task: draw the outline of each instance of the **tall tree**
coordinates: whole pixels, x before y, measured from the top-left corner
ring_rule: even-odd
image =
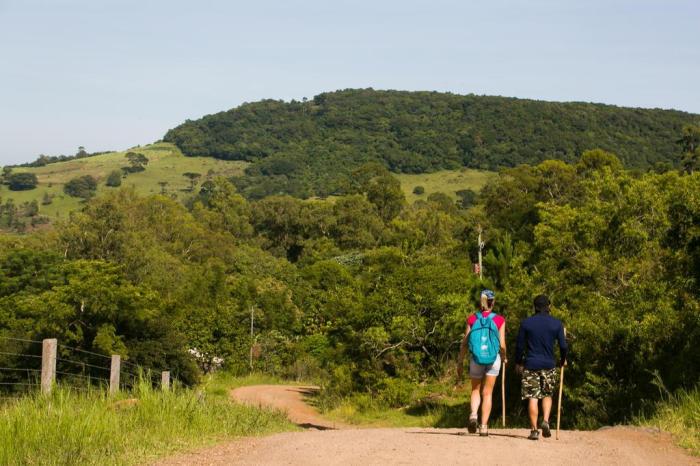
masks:
[[[691,174],[700,168],[700,126],[696,125],[684,125],[682,132],[682,136],[678,142],[681,147],[683,152],[681,160],[682,169],[687,173]]]
[[[128,172],[140,172],[145,170],[145,166],[148,164],[149,160],[146,156],[140,153],[132,152],[127,152],[126,157],[131,167],[126,167]]]
[[[185,172],[187,173],[183,173],[183,176],[189,180],[190,184],[189,190],[190,192],[194,192],[194,190],[201,175],[200,173],[192,172]]]

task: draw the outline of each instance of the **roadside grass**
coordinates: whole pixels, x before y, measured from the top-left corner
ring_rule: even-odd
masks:
[[[664,401],[657,404],[654,414],[650,417],[640,416],[636,421],[640,425],[657,427],[664,431],[671,433],[678,444],[695,456],[700,456],[700,386],[690,391],[681,390],[670,396]]]
[[[456,200],[457,198],[456,192],[465,189],[470,189],[478,193],[497,173],[493,172],[463,168],[458,170],[443,170],[432,173],[418,174],[394,174],[400,180],[402,189],[408,202],[411,203],[419,199],[426,200],[431,193],[441,192]],[[426,192],[420,195],[413,194],[413,191],[416,186],[422,186]]]
[[[464,404],[454,400],[438,403],[415,403],[410,406],[401,408],[391,408],[373,401],[366,395],[357,395],[342,400],[336,407],[324,412],[324,416],[334,421],[341,422],[352,425],[374,427],[436,427],[443,423],[446,417],[451,417],[455,411],[463,411],[462,408],[467,409]],[[464,426],[460,425],[459,420],[454,418],[454,423],[447,423],[446,427],[466,427],[466,414],[462,414],[464,418]]]
[[[67,465],[138,464],[180,451],[242,436],[261,435],[296,429],[281,412],[231,403],[227,398],[203,396],[198,391],[176,388],[168,392],[151,389],[150,384],[140,384],[132,395],[138,400],[137,404],[120,407],[117,398],[108,396],[102,391],[77,392],[73,389],[58,387],[51,396],[32,395],[0,404],[0,464],[25,465]]]
[[[455,391],[452,386],[437,382],[420,387],[402,407],[392,407],[380,396],[364,393],[341,397],[328,396],[322,393],[317,401],[317,405],[324,415],[330,419],[348,424],[376,427],[425,427],[462,428],[467,426],[469,410],[469,398],[470,392],[464,387]],[[500,422],[500,417],[497,411],[499,401],[495,397],[491,423],[495,425]]]
[[[127,152],[135,152],[144,154],[149,160],[144,172],[132,173],[122,179],[122,187],[133,187],[138,194],[143,195],[157,194],[161,193],[181,199],[191,196],[189,180],[182,175],[188,172],[198,173],[202,175],[198,181],[199,185],[208,177],[241,175],[247,163],[239,161],[228,161],[205,157],[188,157],[183,155],[175,145],[162,142],[117,152],[113,152],[91,157],[50,164],[42,167],[17,167],[12,170],[17,173],[28,172],[36,174],[39,182],[36,189],[25,191],[10,191],[5,185],[0,185],[0,197],[4,200],[13,199],[16,205],[35,200],[39,203],[39,213],[53,219],[67,218],[70,211],[79,209],[84,201],[64,194],[63,187],[67,181],[79,176],[90,175],[96,178],[98,182],[97,195],[116,189],[105,185],[106,178],[113,171],[129,165],[125,156]],[[44,193],[53,198],[51,204],[42,205]],[[167,184],[162,188],[160,182]]]

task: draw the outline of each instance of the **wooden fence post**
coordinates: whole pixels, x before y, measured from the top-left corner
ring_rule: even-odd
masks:
[[[110,379],[110,383],[109,390],[110,394],[115,394],[119,391],[120,375],[120,355],[111,355]]]
[[[42,358],[41,381],[41,390],[43,394],[50,394],[54,385],[56,376],[57,341],[57,339],[44,339],[42,343]]]
[[[164,391],[168,391],[170,387],[170,372],[168,371],[163,371],[161,377],[161,389]]]

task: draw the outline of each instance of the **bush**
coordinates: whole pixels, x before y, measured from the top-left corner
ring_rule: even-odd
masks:
[[[82,176],[72,179],[64,185],[64,192],[73,197],[79,197],[84,199],[88,199],[94,196],[97,188],[97,182],[95,178],[89,175]]]
[[[413,192],[413,194],[417,195],[421,195],[425,193],[425,189],[424,187],[419,185],[419,186],[414,187]]]
[[[388,406],[393,408],[397,408],[407,406],[413,401],[416,391],[416,384],[404,379],[394,378],[385,378],[382,387],[379,392],[379,399]]]
[[[463,189],[465,190],[460,190],[455,193],[459,198],[458,202],[460,207],[466,209],[470,207],[474,204],[477,199],[477,193],[470,189]]]
[[[38,180],[35,174],[31,173],[15,173],[8,176],[7,182],[10,190],[17,191],[30,190],[35,189],[38,184]]]
[[[122,180],[122,171],[118,170],[114,170],[108,175],[105,185],[111,187],[117,187],[121,186]]]

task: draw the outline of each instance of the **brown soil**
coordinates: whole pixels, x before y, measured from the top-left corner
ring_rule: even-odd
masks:
[[[342,428],[347,426],[329,421],[320,416],[317,410],[308,404],[308,399],[318,391],[318,387],[312,386],[257,385],[237,388],[231,392],[232,399],[238,402],[260,406],[274,407],[286,412],[290,421],[302,427],[322,430]]]
[[[313,428],[303,432],[284,433],[262,438],[245,438],[163,460],[157,465],[234,465],[243,464],[326,465],[373,465],[378,464],[425,465],[439,464],[552,465],[700,465],[699,459],[690,457],[674,445],[669,435],[649,430],[629,427],[616,427],[593,432],[573,431],[561,431],[560,440],[542,438],[538,441],[527,440],[527,429],[492,429],[490,437],[484,438],[465,434],[464,430],[420,428],[392,429],[346,429],[325,420],[311,407],[302,401],[315,387],[267,386],[242,387],[232,392],[232,397],[238,401],[275,407],[286,410],[293,423]]]

